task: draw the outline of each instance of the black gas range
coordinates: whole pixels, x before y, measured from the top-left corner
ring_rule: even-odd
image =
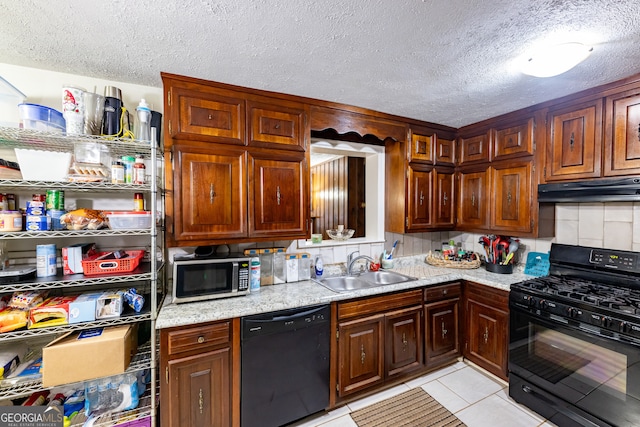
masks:
[[[512,285],[510,295],[509,393],[512,398],[541,414],[559,426],[640,426],[640,253],[579,246],[552,244],[549,275]]]

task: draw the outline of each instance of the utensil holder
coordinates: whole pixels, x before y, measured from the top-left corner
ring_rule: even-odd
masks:
[[[502,265],[503,264],[486,263],[485,266],[486,271],[499,274],[512,274],[513,272],[513,266],[512,264]]]

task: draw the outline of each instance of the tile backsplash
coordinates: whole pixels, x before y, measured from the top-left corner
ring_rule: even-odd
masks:
[[[522,238],[516,235],[512,236],[520,239],[520,246],[518,257],[520,263],[524,263],[527,252],[549,252],[552,242],[576,245],[636,251],[640,251],[640,203],[621,202],[617,203],[556,203],[556,212],[555,237],[542,239]],[[296,241],[283,241],[255,244],[232,245],[231,251],[242,250],[255,247],[285,247],[289,253],[300,252],[308,252],[313,256],[321,254],[326,265],[346,262],[347,254],[357,250],[363,255],[376,256],[380,255],[384,249],[390,250],[394,240],[400,241],[394,253],[395,257],[425,254],[432,250],[441,248],[442,243],[451,240],[462,243],[462,248],[484,254],[484,249],[478,242],[481,234],[452,231],[450,232],[434,232],[399,234],[395,233],[385,233],[385,242],[375,243],[350,244],[339,246],[310,247],[303,249],[299,249]]]

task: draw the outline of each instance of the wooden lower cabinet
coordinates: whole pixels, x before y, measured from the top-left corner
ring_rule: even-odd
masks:
[[[415,289],[410,291],[343,302],[336,305],[337,324],[336,384],[337,400],[348,398],[361,392],[374,390],[388,382],[397,380],[423,368],[422,297],[422,289]]]
[[[465,313],[465,335],[464,356],[481,367],[503,379],[507,380],[508,370],[509,318],[508,309],[508,291],[504,291],[494,288],[469,282],[465,286],[464,299]]]
[[[423,366],[422,331],[421,325],[422,321],[422,307],[418,306],[412,308],[404,309],[385,314],[385,372],[387,378],[392,378],[419,369]]]
[[[339,396],[346,396],[366,388],[381,384],[384,379],[384,315],[378,315],[361,319],[340,323],[338,328],[339,334],[338,350],[339,368]]]
[[[230,347],[201,354],[169,361],[168,366],[169,387],[171,391],[169,399],[169,423],[173,426],[195,427],[212,426],[230,426],[230,374],[229,370],[230,360]]]
[[[162,427],[222,427],[239,426],[239,362],[240,358],[239,345],[239,319],[196,325],[192,327],[179,327],[160,330],[160,364],[161,368],[160,389],[160,418]]]
[[[456,282],[425,288],[424,322],[425,326],[425,365],[429,368],[445,364],[454,360],[460,355],[459,334],[459,309],[462,286],[460,282]]]

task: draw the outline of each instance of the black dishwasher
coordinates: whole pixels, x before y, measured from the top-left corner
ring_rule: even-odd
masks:
[[[241,317],[242,327],[241,350],[241,427],[278,427],[325,409],[329,404],[330,305],[321,305]]]

